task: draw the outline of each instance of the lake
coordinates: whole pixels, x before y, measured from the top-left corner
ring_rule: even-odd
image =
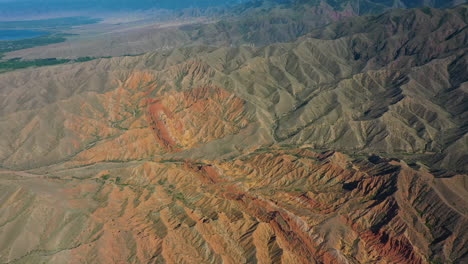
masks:
[[[32,38],[41,36],[46,35],[49,33],[47,32],[29,30],[13,30],[7,29],[9,30],[4,30],[0,29],[0,40],[16,40],[21,39]]]

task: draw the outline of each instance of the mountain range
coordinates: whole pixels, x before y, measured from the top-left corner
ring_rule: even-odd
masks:
[[[121,46],[123,35],[72,44],[73,54],[64,43],[14,52],[26,57],[111,56],[88,61],[0,73],[0,263],[466,263],[468,259],[468,194],[466,181],[468,168],[468,6],[464,4],[444,9],[459,3],[444,1],[329,1],[316,5],[308,1],[246,2],[208,23],[191,23],[146,31],[128,30],[135,42]],[[134,55],[122,57],[132,46]],[[429,4],[434,7],[403,8]]]

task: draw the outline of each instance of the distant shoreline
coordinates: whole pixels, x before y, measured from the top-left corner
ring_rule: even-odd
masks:
[[[32,38],[48,35],[50,33],[49,32],[24,29],[5,29],[7,30],[0,29],[0,41],[7,40],[18,40]]]

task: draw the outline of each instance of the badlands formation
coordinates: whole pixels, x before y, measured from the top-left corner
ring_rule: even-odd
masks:
[[[21,70],[0,74],[0,263],[415,263],[468,263],[467,125],[468,53],[468,10],[466,4],[449,9],[397,9],[373,16],[340,17],[336,22],[298,32],[274,44],[289,28],[270,39],[252,35],[266,41],[264,46],[241,45],[220,46],[203,43],[139,55],[97,59],[85,62]]]

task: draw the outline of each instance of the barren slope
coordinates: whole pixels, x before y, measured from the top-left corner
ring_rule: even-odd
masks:
[[[468,212],[466,174],[467,168],[467,109],[468,61],[467,6],[449,10],[423,9],[393,11],[379,16],[352,18],[315,30],[294,42],[270,45],[262,48],[247,47],[225,48],[198,46],[175,49],[131,57],[123,57],[12,72],[0,76],[0,263],[390,263],[466,263],[468,254],[466,229]]]
[[[259,49],[249,47],[229,48],[191,47],[133,57],[106,59],[83,63],[21,71],[0,75],[2,85],[0,103],[2,130],[0,157],[4,166],[19,168],[56,163],[84,150],[85,145],[93,141],[89,135],[84,142],[80,133],[91,134],[91,130],[78,131],[66,125],[78,123],[71,117],[92,118],[91,126],[118,130],[117,134],[111,132],[94,139],[101,142],[129,132],[133,122],[149,122],[151,113],[160,110],[148,109],[149,100],[183,100],[162,98],[183,96],[189,91],[212,88],[235,94],[246,106],[255,136],[265,139],[253,145],[280,143],[293,144],[311,144],[314,148],[342,150],[349,153],[360,152],[413,156],[430,162],[435,166],[466,172],[467,126],[466,97],[467,56],[466,5],[449,11],[432,10],[428,13],[420,10],[395,11],[382,16],[352,19],[329,26],[293,43],[272,45]],[[217,141],[205,147],[214,157],[227,151],[234,151],[233,144],[247,150],[252,146],[241,137],[218,142],[229,146],[213,153]],[[246,126],[237,118],[233,125],[238,128]],[[116,127],[116,123],[126,122],[124,127]],[[194,154],[205,153],[202,146]],[[79,144],[70,144],[78,138]],[[25,135],[18,138],[20,131]],[[83,127],[87,123],[78,122]]]
[[[265,149],[231,160],[222,161],[160,160],[119,163],[103,163],[79,169],[51,171],[45,176],[22,173],[3,173],[1,183],[0,256],[2,262],[15,263],[90,263],[347,263],[427,263],[434,261],[445,263],[462,263],[466,261],[467,224],[466,183],[464,176],[458,175],[449,179],[436,178],[424,169],[417,171],[409,167],[403,162],[384,160],[374,156],[368,160],[354,161],[339,153],[325,152],[320,154],[304,148],[287,150]]]

